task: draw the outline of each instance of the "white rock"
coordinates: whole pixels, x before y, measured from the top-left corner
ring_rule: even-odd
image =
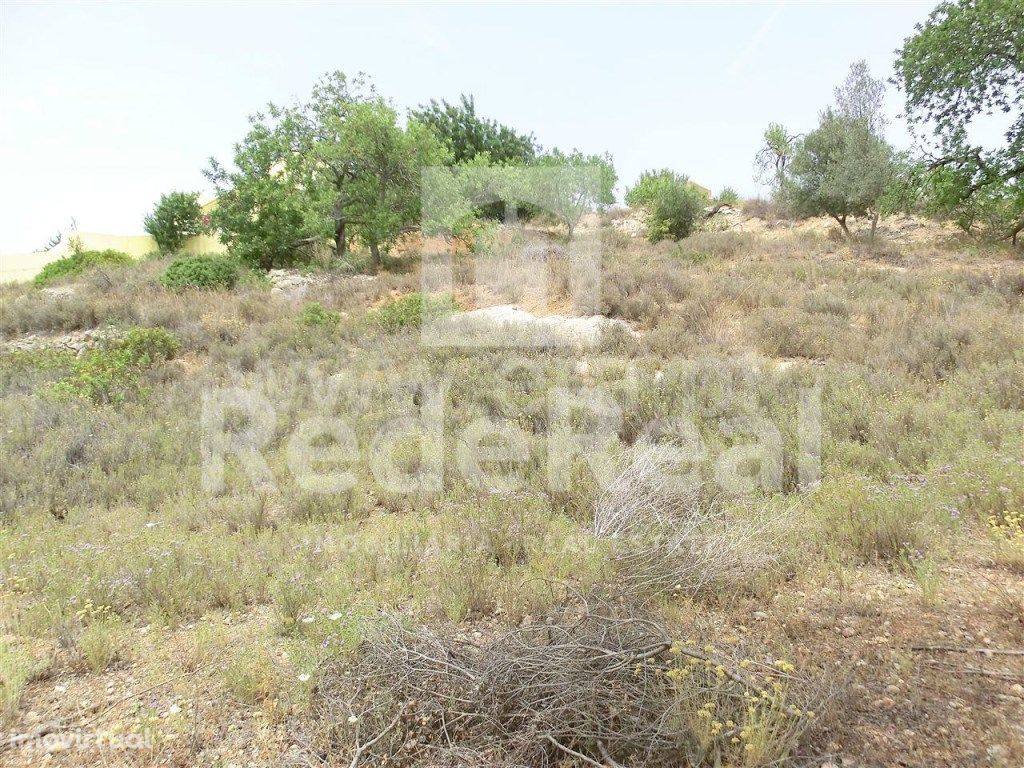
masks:
[[[624,320],[596,315],[582,317],[558,315],[536,316],[514,305],[498,305],[455,314],[436,323],[442,332],[463,333],[483,336],[486,341],[497,343],[505,341],[569,346],[588,347],[596,345],[607,331],[617,328],[634,337],[636,333]]]

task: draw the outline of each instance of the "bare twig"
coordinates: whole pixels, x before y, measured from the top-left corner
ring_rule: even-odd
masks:
[[[921,645],[910,647],[914,651],[924,651],[958,653],[976,653],[986,655],[1001,655],[1024,656],[1024,649],[977,648],[972,648],[948,646],[931,646]]]
[[[398,713],[384,729],[369,741],[362,745],[358,745],[348,768],[357,768],[362,755],[370,748],[396,727],[405,712],[406,707],[404,705]]]

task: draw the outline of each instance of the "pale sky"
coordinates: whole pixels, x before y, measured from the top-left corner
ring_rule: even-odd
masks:
[[[460,92],[475,95],[478,112],[535,135],[543,146],[611,153],[619,175],[619,196],[644,169],[669,167],[716,191],[729,185],[750,196],[758,191],[751,165],[767,122],[778,121],[799,132],[812,128],[854,59],[866,58],[875,76],[890,77],[895,50],[928,14],[935,2],[855,2],[678,3],[673,5],[468,5],[212,2],[65,3],[0,1],[0,253],[38,249],[74,215],[81,230],[121,234],[142,233],[142,218],[163,191],[209,189],[201,172],[211,154],[229,161],[231,146],[246,132],[246,117],[266,104],[306,96],[317,77],[327,71],[366,72],[401,112],[434,98],[458,99]],[[900,148],[911,143],[899,115],[902,97],[889,87],[890,140]]]

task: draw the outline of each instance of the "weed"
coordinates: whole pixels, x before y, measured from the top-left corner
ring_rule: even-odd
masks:
[[[419,328],[425,318],[439,317],[456,312],[461,308],[450,295],[430,296],[420,293],[413,293],[392,300],[372,311],[370,317],[373,323],[387,333],[394,333],[405,328]]]

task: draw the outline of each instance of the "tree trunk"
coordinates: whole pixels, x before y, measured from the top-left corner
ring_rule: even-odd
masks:
[[[843,215],[833,215],[833,216],[839,224],[844,234],[848,239],[852,239],[852,236],[846,222],[847,217],[844,213]]]
[[[371,242],[369,245],[371,256],[371,267],[373,272],[379,271],[381,264],[381,260],[379,246],[376,242]]]
[[[335,233],[335,254],[338,258],[345,254],[347,248],[346,233],[346,225],[343,219],[336,220]]]
[[[505,209],[504,214],[504,220],[506,225],[518,225],[518,213],[516,201],[505,201],[504,204]]]
[[[871,220],[871,228],[870,232],[869,241],[873,243],[875,238],[876,230],[879,219],[879,212],[873,212]]]

